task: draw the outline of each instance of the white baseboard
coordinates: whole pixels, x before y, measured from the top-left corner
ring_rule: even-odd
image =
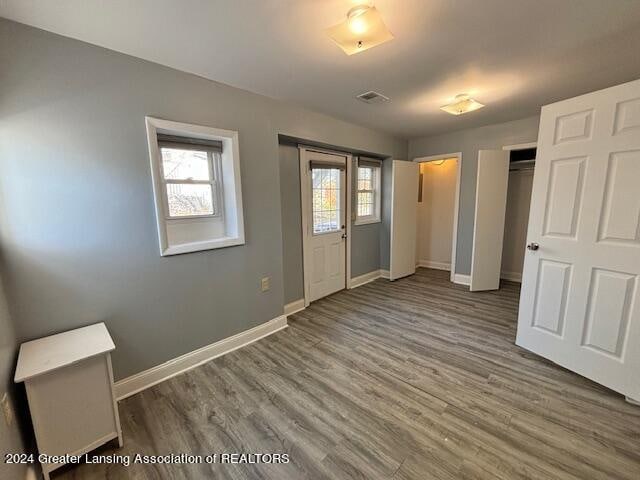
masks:
[[[417,265],[419,267],[435,269],[441,270],[450,271],[451,267],[450,262],[439,262],[427,260],[418,260]]]
[[[292,302],[285,305],[284,308],[284,315],[287,316],[296,313],[305,309],[305,300],[306,299],[302,298],[300,299]]]
[[[389,279],[390,278],[390,274],[389,270],[380,269],[380,277],[385,279]]]
[[[252,343],[287,327],[286,316],[282,315],[265,323],[180,356],[152,368],[115,382],[115,392],[117,400],[121,400],[170,378],[194,368],[218,357]]]
[[[505,280],[521,283],[522,279],[522,274],[518,272],[512,272],[502,271],[501,274],[501,278]]]
[[[465,285],[469,286],[470,284],[470,275],[459,274],[455,274],[453,282],[457,284]]]
[[[356,288],[363,285],[373,281],[381,277],[381,270],[374,270],[374,271],[355,277],[351,279],[351,289]]]

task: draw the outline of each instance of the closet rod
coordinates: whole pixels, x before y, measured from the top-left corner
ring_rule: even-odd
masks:
[[[509,169],[510,173],[512,171],[527,171],[531,170],[531,171],[535,170],[535,167],[531,166],[531,167],[511,168]]]

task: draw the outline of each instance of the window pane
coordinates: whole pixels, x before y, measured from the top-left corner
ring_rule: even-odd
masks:
[[[372,175],[372,168],[370,167],[359,167],[358,170],[358,179],[367,180],[367,179],[371,179]]]
[[[379,195],[377,182],[380,169],[372,167],[358,167],[357,180],[357,190],[356,203],[357,217],[375,217],[377,214],[376,202],[379,202]]]
[[[358,216],[370,216],[374,214],[373,193],[371,192],[359,192],[357,195]]]
[[[209,159],[206,151],[200,151],[188,149],[182,149],[162,147],[161,150],[164,179],[181,180],[210,180],[209,173]]]
[[[358,167],[357,190],[373,190],[373,169],[370,167]]]
[[[213,192],[210,184],[182,184],[166,183],[169,209],[169,215],[172,217],[178,217],[200,215],[211,215],[214,213],[213,204]]]
[[[373,190],[373,186],[371,181],[369,180],[359,180],[358,182],[357,189],[360,190]]]
[[[340,219],[340,170],[325,168],[320,169],[314,168],[312,171],[312,207],[313,229],[313,234],[337,231],[341,230]]]

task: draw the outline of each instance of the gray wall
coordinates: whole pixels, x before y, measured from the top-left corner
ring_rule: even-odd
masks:
[[[17,343],[12,323],[9,314],[3,287],[0,280],[0,399],[7,393],[14,408],[21,404],[16,399],[13,378],[17,349]],[[18,425],[18,418],[17,411],[13,424],[9,427],[0,411],[0,454],[23,452],[24,448]],[[25,477],[27,465],[6,464],[3,457],[0,461],[0,478],[10,480]]]
[[[22,341],[97,322],[106,322],[117,346],[113,360],[116,380],[280,316],[284,304],[281,198],[277,133],[401,157],[406,155],[406,141],[291,105],[101,48],[0,19],[0,225],[5,285],[18,339]],[[144,120],[145,115],[239,131],[246,245],[163,258],[159,256]],[[260,292],[260,278],[269,274],[272,279],[270,292]]]
[[[284,286],[284,300],[285,304],[301,299],[304,295],[303,284],[303,265],[301,215],[299,158],[298,149],[293,145],[279,145],[280,185],[282,209],[283,264]],[[380,234],[382,227],[381,223],[364,225],[352,225],[351,265],[351,278],[379,269],[381,257],[380,246]]]
[[[477,167],[477,154],[479,149],[500,149],[506,145],[532,142],[536,141],[538,132],[539,116],[534,116],[519,120],[464,130],[436,136],[413,139],[409,141],[409,158],[447,153],[462,152],[463,159],[462,163],[461,186],[459,210],[456,273],[461,274],[470,274],[475,207],[475,198]]]
[[[304,297],[303,272],[302,232],[301,217],[300,178],[298,148],[291,145],[279,145],[281,203],[282,213],[283,262],[284,304],[291,303]]]
[[[352,225],[351,262],[351,278],[353,278],[380,269],[381,262],[380,241],[381,223],[373,223],[364,225]]]

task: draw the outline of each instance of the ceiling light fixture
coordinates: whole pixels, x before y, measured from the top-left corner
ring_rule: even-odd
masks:
[[[348,12],[347,16],[347,20],[349,27],[353,34],[360,35],[366,32],[367,28],[367,24],[366,19],[363,14],[364,14],[368,11],[370,7],[365,5],[361,5],[353,8]]]
[[[475,100],[471,98],[466,94],[460,94],[455,97],[455,101],[453,103],[440,107],[440,109],[448,113],[455,115],[459,115],[483,108],[485,105],[480,103]]]
[[[327,29],[327,33],[332,40],[348,55],[352,55],[363,51],[391,40],[394,38],[393,34],[389,31],[384,23],[380,14],[375,7],[368,5],[359,5],[348,11],[346,20],[339,24]]]

